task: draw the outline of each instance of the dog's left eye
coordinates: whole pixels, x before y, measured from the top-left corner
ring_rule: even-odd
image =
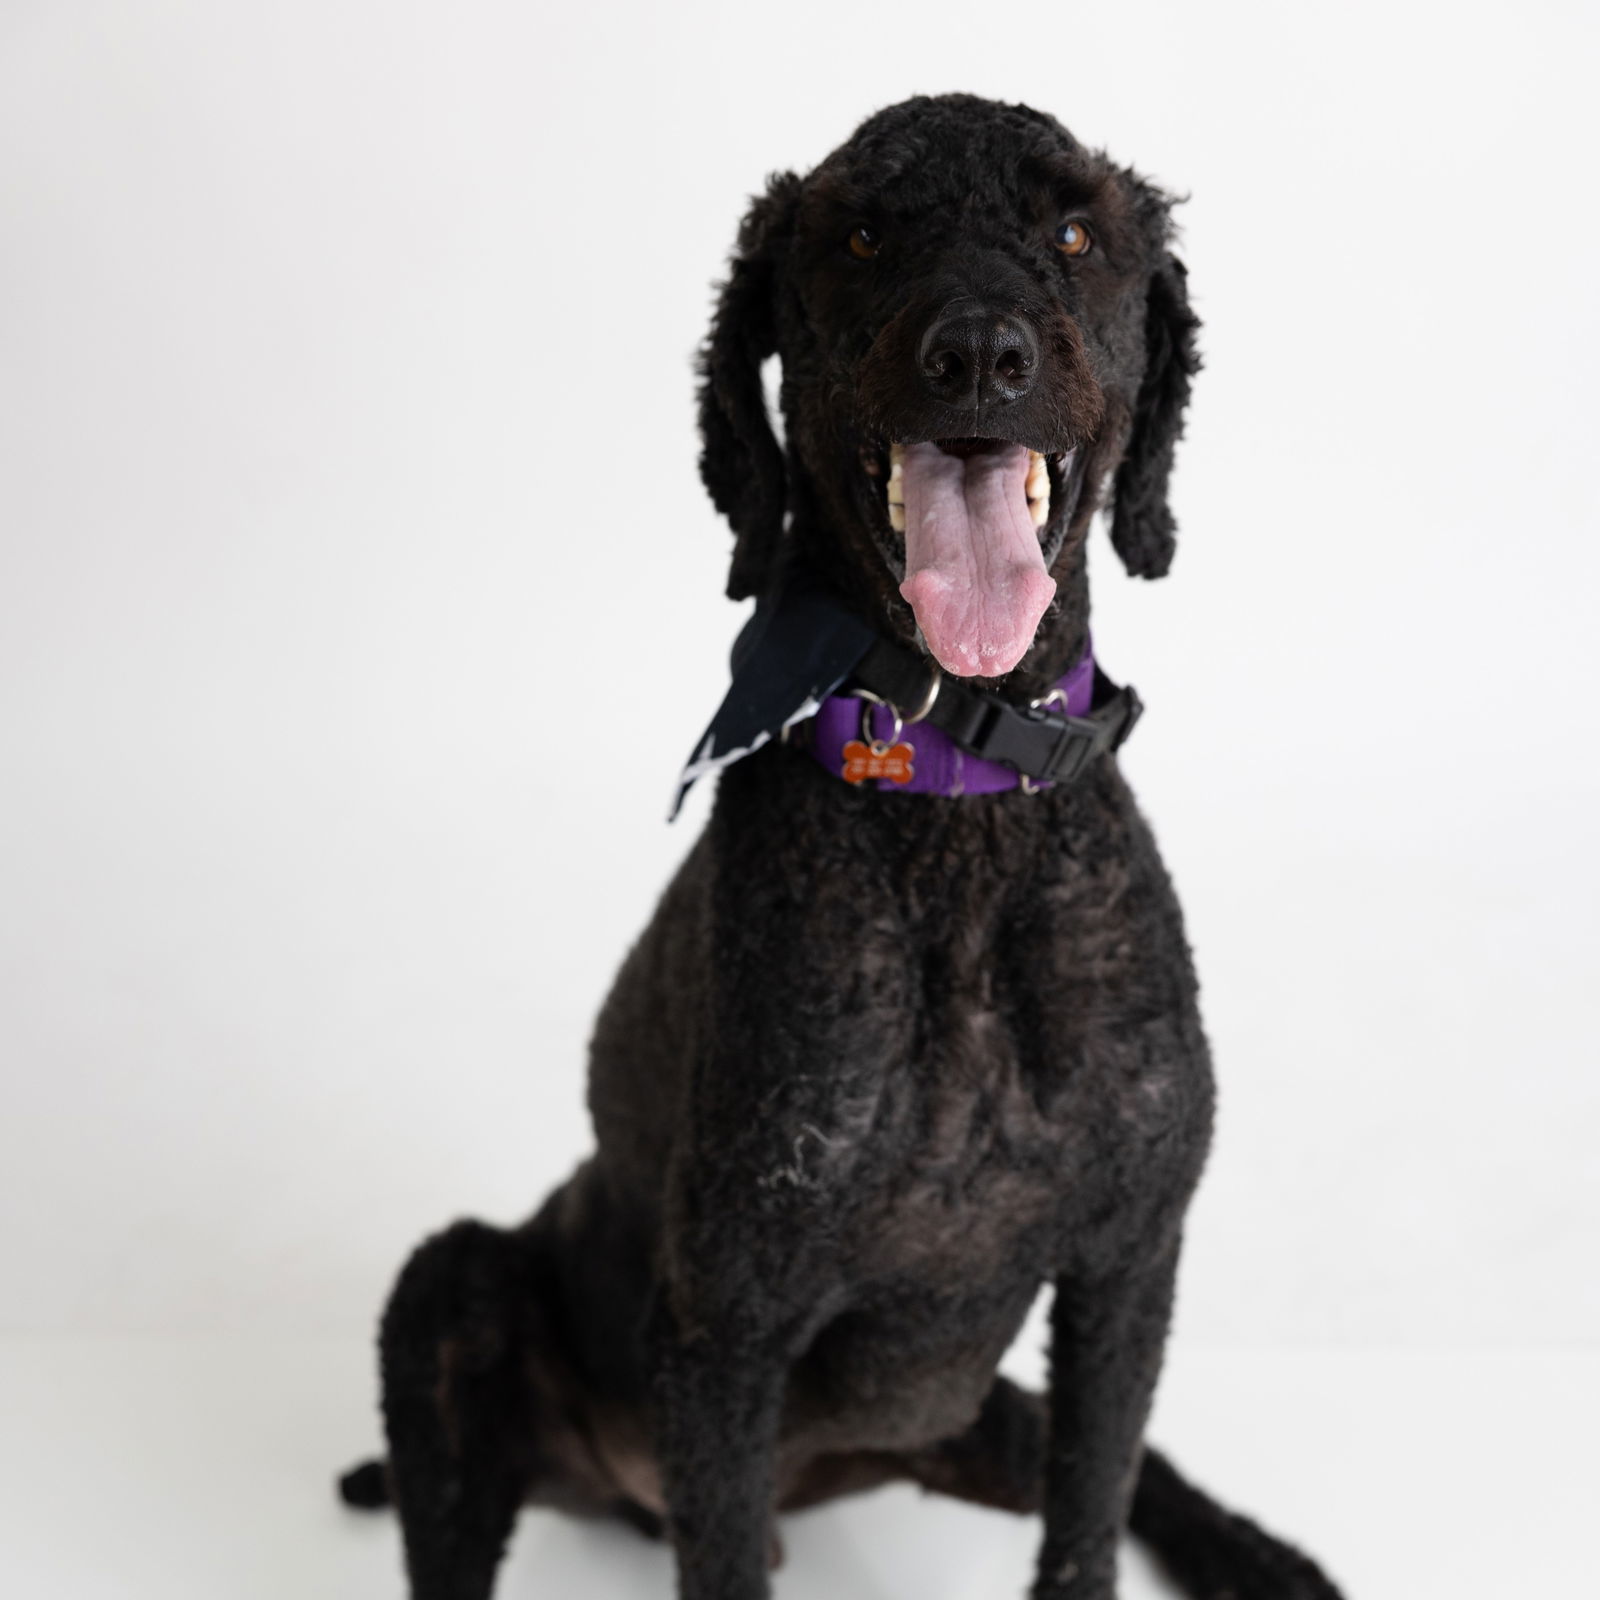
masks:
[[[880,251],[882,242],[878,234],[869,227],[863,225],[858,227],[849,235],[848,245],[852,254],[860,259],[871,259]]]
[[[1070,257],[1080,257],[1088,253],[1092,246],[1092,238],[1085,224],[1078,221],[1068,221],[1058,227],[1054,236],[1054,244],[1061,253]]]

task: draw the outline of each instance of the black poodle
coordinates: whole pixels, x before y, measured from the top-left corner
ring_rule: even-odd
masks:
[[[1183,1219],[1210,1143],[1214,1089],[1179,906],[1113,754],[1138,710],[1091,662],[1085,544],[1093,511],[1108,503],[1112,543],[1132,573],[1160,577],[1174,555],[1166,484],[1194,371],[1196,331],[1162,193],[1029,108],[947,95],[881,111],[806,178],[778,175],[747,215],[702,360],[703,479],[737,534],[728,593],[760,602],[736,656],[735,685],[686,776],[723,768],[712,816],[622,970],[594,1031],[589,1094],[598,1151],[514,1232],[463,1221],[421,1245],[401,1274],[381,1326],[387,1458],[345,1478],[348,1501],[398,1506],[414,1600],[485,1600],[520,1504],[617,1517],[673,1541],[684,1600],[761,1600],[777,1557],[776,1514],[897,1480],[1043,1519],[1035,1600],[1111,1600],[1119,1532],[1130,1524],[1189,1592],[1217,1600],[1328,1600],[1337,1593],[1309,1560],[1206,1498],[1142,1441],[1169,1320]],[[1054,1287],[1049,1392],[1035,1396],[997,1376],[997,1365],[1043,1284]],[[782,359],[783,446],[763,405],[761,364]]]

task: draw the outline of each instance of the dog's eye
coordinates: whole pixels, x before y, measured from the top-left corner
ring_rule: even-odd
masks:
[[[862,224],[849,235],[848,245],[852,254],[860,259],[871,259],[880,251],[882,241],[874,230]]]
[[[1069,221],[1060,225],[1055,232],[1054,241],[1056,248],[1063,254],[1070,257],[1081,257],[1090,251],[1092,244],[1092,237],[1084,223],[1076,221]]]

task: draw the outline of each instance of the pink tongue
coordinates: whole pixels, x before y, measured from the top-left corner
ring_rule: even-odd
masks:
[[[1046,572],[1026,496],[1028,452],[1025,446],[1007,444],[964,459],[947,454],[930,442],[905,447],[906,578],[901,587],[933,654],[945,669],[960,676],[999,676],[1014,667],[1026,652],[1057,586]]]

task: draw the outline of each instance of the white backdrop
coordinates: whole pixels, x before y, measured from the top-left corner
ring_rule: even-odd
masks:
[[[56,5],[4,0],[0,42],[0,1328],[29,1339],[334,1337],[356,1350],[406,1249],[455,1214],[515,1220],[586,1150],[582,1047],[610,975],[706,812],[662,824],[674,771],[719,695],[739,611],[719,598],[729,540],[696,481],[690,361],[745,198],[773,168],[814,164],[867,112],[912,92],[961,88],[1037,104],[1177,191],[1206,356],[1174,495],[1184,531],[1171,579],[1135,585],[1096,548],[1096,642],[1152,709],[1125,758],[1186,901],[1223,1091],[1220,1137],[1192,1224],[1177,1331],[1180,1348],[1526,1348],[1599,1342],[1595,966],[1600,879],[1594,730],[1596,227],[1586,8],[1553,4],[1156,5],[543,7],[354,0]]]

